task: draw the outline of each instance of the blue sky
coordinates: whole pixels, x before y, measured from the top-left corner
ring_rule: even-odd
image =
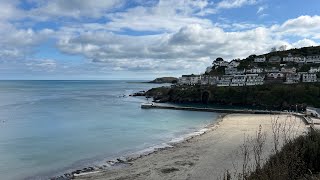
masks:
[[[320,1],[314,0],[303,1],[299,0],[284,1],[272,0],[111,0],[20,0],[0,0],[0,27],[0,79],[150,79],[161,76],[179,76],[186,73],[202,73],[211,63],[213,59],[220,56],[227,60],[246,57],[252,54],[266,53],[273,47],[278,47],[284,45],[288,48],[294,48],[319,45],[320,39]]]

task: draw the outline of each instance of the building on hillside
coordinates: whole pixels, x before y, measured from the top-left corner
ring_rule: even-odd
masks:
[[[227,67],[229,63],[229,62],[222,60],[217,60],[213,61],[212,65],[215,67]]]
[[[225,68],[225,74],[228,75],[240,75],[245,73],[245,70],[244,69],[240,70],[239,70],[236,68]]]
[[[235,68],[239,66],[240,65],[240,61],[236,60],[232,60],[228,65],[227,67],[230,68]]]
[[[195,75],[191,74],[193,75],[181,75],[183,76],[179,78],[178,84],[185,85],[193,85],[200,84],[201,82],[201,76],[199,75]]]
[[[287,57],[283,57],[283,62],[300,62],[303,58],[304,60],[304,57],[298,56],[293,56],[290,52]]]
[[[264,84],[264,77],[259,75],[260,74],[247,74],[246,77],[246,86],[262,85]]]
[[[290,67],[282,67],[280,72],[285,73],[296,73],[296,70],[298,70],[294,67],[288,68]]]
[[[306,59],[306,63],[311,63],[309,64],[313,63],[317,63],[316,64],[320,63],[320,55],[314,55],[312,56],[307,56]]]
[[[311,67],[309,71],[309,73],[319,73],[320,71],[320,67]]]
[[[224,86],[230,86],[231,81],[233,77],[234,76],[223,75],[225,76],[220,77],[219,81],[218,82],[217,86],[221,87]]]
[[[268,63],[280,63],[281,61],[281,57],[279,56],[273,56],[271,57],[270,57],[268,61],[270,62]]]
[[[262,68],[254,67],[255,68],[247,69],[246,68],[246,73],[256,74],[259,73],[263,73],[264,70]]]
[[[276,67],[271,67],[273,68],[268,68],[264,69],[264,72],[269,73],[275,73],[280,72],[278,68]]]
[[[317,82],[317,75],[313,73],[301,73],[302,78],[302,82]]]
[[[246,82],[246,75],[234,75],[231,81],[230,87],[231,86],[245,86]]]
[[[292,73],[288,74],[286,74],[286,78],[285,82],[286,84],[290,84],[299,83],[301,78],[300,74],[294,73],[290,74]]]
[[[268,83],[283,83],[285,80],[285,75],[283,73],[277,72],[271,72],[273,73],[268,73],[265,78],[265,82]]]
[[[206,75],[202,75],[201,78],[201,85],[216,85],[218,83],[219,79],[219,77],[217,76]]]
[[[266,57],[264,56],[261,56],[254,58],[254,62],[258,63],[265,62],[266,62]]]

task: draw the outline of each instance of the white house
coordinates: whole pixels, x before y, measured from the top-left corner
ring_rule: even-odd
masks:
[[[246,68],[246,73],[256,74],[259,73],[263,73],[263,69],[261,68],[253,67],[255,68],[247,69]]]
[[[307,56],[306,59],[306,63],[320,63],[320,55],[315,55],[311,56]]]
[[[262,56],[254,58],[254,62],[258,63],[265,62],[266,61],[266,57],[264,56],[260,57]]]
[[[286,74],[286,79],[285,83],[287,84],[291,84],[298,83],[300,82],[300,78],[301,78],[300,74],[295,73],[293,74]]]
[[[181,75],[183,76],[179,78],[178,84],[187,85],[193,85],[200,84],[201,82],[201,76],[199,75],[195,75],[191,74],[193,75]]]
[[[222,60],[217,60],[219,61],[215,60],[212,64],[214,65],[212,66],[219,67],[224,67],[228,66],[229,62]]]
[[[274,72],[276,73],[268,73],[267,76],[269,78],[274,78],[275,79],[280,78],[284,78],[284,74],[282,73],[278,73]]]
[[[217,85],[218,86],[230,86],[231,80],[233,77],[234,76],[223,75],[225,76],[220,77],[219,81]]]
[[[245,72],[244,68],[243,70],[239,70],[236,68],[225,68],[225,74],[228,75],[229,75],[244,74]]]
[[[268,68],[264,69],[264,72],[269,73],[271,73],[280,72],[278,68],[274,67],[273,67],[270,69],[271,68],[267,69]]]
[[[216,85],[218,83],[219,79],[219,78],[218,76],[202,75],[201,78],[201,85]]]
[[[304,57],[298,56],[292,56],[292,55],[290,52],[287,57],[283,57],[283,62],[300,62],[303,58],[304,60]]]
[[[316,73],[320,72],[320,67],[311,67],[309,71],[309,73]]]
[[[247,74],[246,77],[246,84],[247,86],[262,85],[264,82],[264,77],[257,74]]]
[[[285,73],[296,73],[296,68],[294,67],[290,68],[286,67],[282,67],[280,72]]]
[[[228,64],[228,68],[235,68],[239,66],[240,64],[240,62],[235,60],[233,60]]]
[[[317,82],[317,75],[313,73],[302,73],[302,82]]]
[[[230,87],[231,86],[245,86],[246,82],[246,75],[234,75],[231,81]]]
[[[268,63],[280,63],[281,59],[281,57],[279,56],[273,56],[271,57],[270,57],[268,61],[270,62]]]

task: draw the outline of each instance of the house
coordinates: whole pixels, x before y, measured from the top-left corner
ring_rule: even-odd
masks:
[[[231,81],[230,87],[231,86],[245,86],[246,82],[246,75],[234,75]]]
[[[239,66],[240,64],[240,62],[236,60],[232,60],[228,65],[228,68],[235,68]]]
[[[286,84],[290,84],[299,83],[300,82],[300,78],[301,78],[300,74],[294,73],[290,74],[286,74],[286,78],[285,82]]]
[[[236,68],[225,68],[225,74],[228,75],[229,75],[244,74],[245,72],[245,70],[244,69],[240,70],[239,70]]]
[[[320,118],[320,109],[319,108],[307,107],[306,110],[306,115],[318,118]]]
[[[260,85],[264,84],[264,77],[257,74],[247,74],[246,77],[246,86],[249,86]]]
[[[280,73],[268,73],[267,76],[269,78],[275,78],[273,79],[280,78],[284,78],[284,74],[279,72]]]
[[[223,75],[225,76],[220,77],[220,78],[217,85],[218,86],[222,87],[223,86],[230,86],[231,80],[233,77],[234,76]]]
[[[293,56],[290,52],[287,57],[283,57],[283,62],[300,62],[303,58],[304,60],[304,57],[298,56]]]
[[[214,61],[212,62],[214,63],[212,63],[214,67],[224,67],[228,66],[229,62],[225,61],[222,59],[218,59]]]
[[[269,73],[271,73],[280,72],[278,68],[276,67],[271,67],[273,68],[268,68],[264,69],[264,72]]]
[[[311,67],[309,71],[309,73],[316,73],[320,72],[320,67]]]
[[[279,56],[273,56],[271,57],[270,57],[268,61],[270,62],[268,63],[280,63],[281,59],[281,57]]]
[[[266,75],[265,82],[268,83],[283,83],[285,79],[285,75],[283,73],[277,72],[271,72],[273,73],[269,73]]]
[[[286,67],[282,67],[280,72],[285,73],[296,73],[296,68],[294,67],[290,68]]]
[[[206,75],[202,75],[201,78],[201,85],[216,85],[218,83],[219,79],[219,77],[217,76]]]
[[[192,74],[193,75],[181,75],[183,76],[179,78],[178,84],[185,85],[193,85],[200,84],[201,82],[201,77],[200,75],[196,75]]]
[[[317,75],[313,73],[302,73],[302,82],[317,82]]]
[[[255,68],[247,69],[246,68],[246,73],[256,74],[259,73],[263,73],[263,69],[261,68],[253,67]]]
[[[254,62],[258,63],[265,62],[266,62],[266,57],[264,56],[261,56],[254,58]]]
[[[316,64],[320,63],[320,55],[315,55],[311,56],[307,56],[306,59],[306,63],[318,63]]]

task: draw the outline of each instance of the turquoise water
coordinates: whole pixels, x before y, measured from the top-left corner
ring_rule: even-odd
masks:
[[[140,108],[140,104],[146,100],[142,97],[122,97],[140,90],[145,90],[159,85],[136,83],[129,83],[122,81],[0,81],[0,179],[42,179],[74,169],[85,167],[103,161],[142,150],[169,141],[174,138],[201,128],[217,119],[217,114],[213,113],[194,112],[152,109],[144,110]]]

